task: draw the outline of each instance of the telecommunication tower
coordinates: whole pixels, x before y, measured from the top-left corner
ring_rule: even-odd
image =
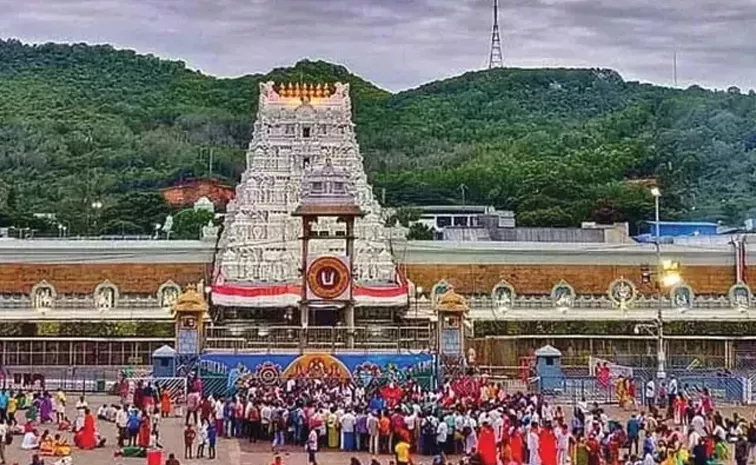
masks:
[[[498,0],[493,0],[493,23],[489,64],[488,68],[490,69],[503,66],[503,59],[498,19]]]

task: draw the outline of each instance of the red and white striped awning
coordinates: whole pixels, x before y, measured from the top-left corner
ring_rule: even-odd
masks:
[[[226,282],[222,275],[218,275],[212,286],[212,303],[216,305],[231,307],[264,308],[287,307],[297,307],[302,297],[302,286],[298,284],[249,284],[234,282]],[[406,306],[408,302],[408,283],[397,270],[398,284],[383,286],[371,286],[355,283],[353,289],[353,296],[356,307],[393,307]]]

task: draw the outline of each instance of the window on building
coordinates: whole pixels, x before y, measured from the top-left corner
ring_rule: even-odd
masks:
[[[453,222],[454,226],[467,226],[467,217],[463,216],[456,216],[453,218]]]
[[[436,226],[439,228],[443,228],[451,225],[452,224],[452,220],[450,216],[439,216],[437,217],[436,218]]]
[[[302,128],[302,137],[305,138],[310,138],[311,134],[311,128],[307,126],[306,126]]]

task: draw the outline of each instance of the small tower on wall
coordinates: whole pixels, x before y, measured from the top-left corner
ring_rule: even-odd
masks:
[[[439,376],[440,380],[463,376],[466,371],[467,363],[465,351],[466,327],[465,322],[469,308],[465,298],[451,288],[438,298],[435,309],[438,317],[438,352]]]
[[[189,360],[198,358],[202,350],[204,329],[204,325],[205,321],[208,317],[208,305],[203,295],[194,285],[189,285],[185,291],[178,296],[173,306],[176,329],[175,333],[176,341],[176,351],[181,363],[181,360]]]
[[[354,259],[354,229],[355,219],[365,215],[357,203],[352,182],[346,172],[333,166],[329,158],[324,165],[309,170],[304,178],[301,200],[293,215],[302,218],[301,250],[302,290],[300,305],[300,319],[303,328],[307,328],[312,317],[318,321],[317,312],[328,312],[338,315],[338,323],[344,324],[348,332],[349,346],[353,347],[353,333],[355,323],[353,289]],[[326,229],[318,229],[317,225],[320,218],[329,218],[345,225],[345,234],[332,234]],[[344,250],[345,254],[331,253],[313,253],[312,241],[328,241],[336,242],[325,250]]]

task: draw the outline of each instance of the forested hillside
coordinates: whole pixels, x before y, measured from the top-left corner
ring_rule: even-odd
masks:
[[[232,79],[219,79],[187,69],[184,64],[102,46],[48,44],[30,47],[15,41],[0,41],[0,225],[41,226],[28,216],[32,212],[52,212],[74,232],[84,232],[88,224],[98,232],[146,232],[168,212],[156,190],[191,177],[207,176],[210,152],[213,156],[213,175],[235,183],[244,167],[244,149],[249,142],[260,80],[351,83],[358,137],[376,193],[384,189],[387,204],[462,203],[483,203],[516,210],[519,223],[537,225],[576,225],[585,220],[627,220],[634,224],[647,217],[652,206],[646,180],[658,177],[664,190],[665,217],[722,220],[733,225],[749,215],[756,202],[756,97],[733,88],[723,93],[694,88],[678,90],[626,82],[612,70],[508,69],[474,72],[393,95],[349,73],[344,67],[322,62],[303,61],[290,68]],[[103,210],[92,211],[91,202],[102,201]]]

